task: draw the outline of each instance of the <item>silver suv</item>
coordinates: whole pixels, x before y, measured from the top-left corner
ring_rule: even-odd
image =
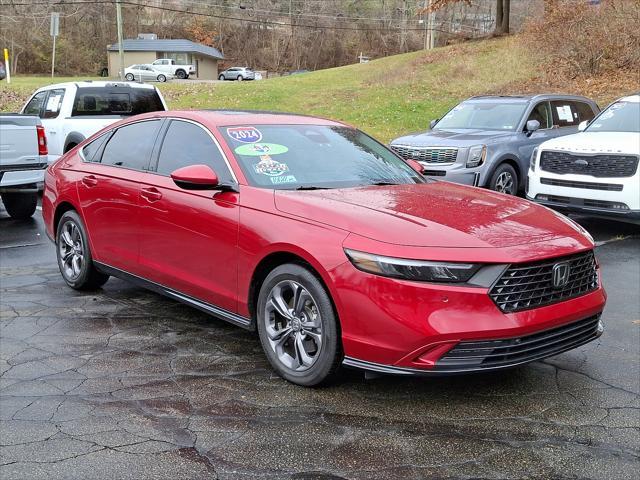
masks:
[[[426,175],[457,183],[486,187],[496,191],[514,195],[524,190],[531,155],[535,147],[547,140],[577,132],[580,122],[592,120],[599,111],[597,104],[586,97],[562,95],[537,95],[533,96],[477,96],[462,102],[448,112],[440,119],[431,121],[431,130],[396,138],[389,146],[404,159],[418,161],[424,166]]]
[[[239,81],[248,80],[255,80],[255,72],[247,67],[232,67],[220,73],[218,79],[222,81],[225,80],[235,80]]]

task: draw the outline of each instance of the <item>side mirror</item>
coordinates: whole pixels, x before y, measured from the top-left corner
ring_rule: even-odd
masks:
[[[526,130],[527,135],[532,135],[530,134],[540,129],[540,124],[538,120],[528,120],[526,123],[525,132]]]
[[[177,169],[170,175],[174,182],[177,186],[186,190],[207,190],[219,188],[219,182],[217,174],[208,166],[204,165],[192,165]]]
[[[580,132],[584,131],[587,127],[589,123],[590,122],[586,120],[581,122],[580,123],[578,126],[578,131]]]
[[[415,160],[409,159],[410,160],[406,160],[406,163],[415,171],[420,174],[424,174],[425,169],[424,168],[419,162]]]
[[[429,126],[430,124],[430,129],[433,129],[437,123],[438,123],[439,119],[433,119],[435,120],[431,120]]]

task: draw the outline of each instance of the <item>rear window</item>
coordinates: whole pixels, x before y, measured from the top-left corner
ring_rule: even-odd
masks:
[[[103,115],[109,115],[126,116],[164,110],[160,97],[155,89],[123,87],[100,88],[98,87],[87,87],[83,88],[79,88],[76,95],[72,112],[72,116]]]

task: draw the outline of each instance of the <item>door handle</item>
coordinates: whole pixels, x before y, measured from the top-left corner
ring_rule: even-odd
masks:
[[[150,187],[152,188],[143,188],[141,192],[141,196],[149,202],[152,203],[157,201],[161,199],[162,197],[162,193],[158,190],[156,188]]]
[[[82,178],[82,182],[85,186],[90,187],[97,185],[98,181],[96,177],[93,175],[87,175]]]

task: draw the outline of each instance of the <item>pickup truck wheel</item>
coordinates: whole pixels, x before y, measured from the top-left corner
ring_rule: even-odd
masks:
[[[83,222],[75,211],[69,210],[62,215],[57,228],[56,237],[56,251],[59,268],[63,278],[70,287],[77,290],[89,290],[99,288],[107,282],[109,276],[98,271],[93,263],[88,240]]]
[[[125,79],[128,81],[133,81],[134,79],[134,75],[130,73],[129,73],[125,75]]]
[[[187,77],[187,75],[185,71],[183,70],[177,70],[176,73],[176,77],[180,79],[186,79]]]
[[[6,192],[1,194],[2,200],[7,211],[11,218],[18,220],[25,220],[31,217],[36,210],[38,198],[37,193],[33,192],[27,192],[23,193],[19,192]]]

